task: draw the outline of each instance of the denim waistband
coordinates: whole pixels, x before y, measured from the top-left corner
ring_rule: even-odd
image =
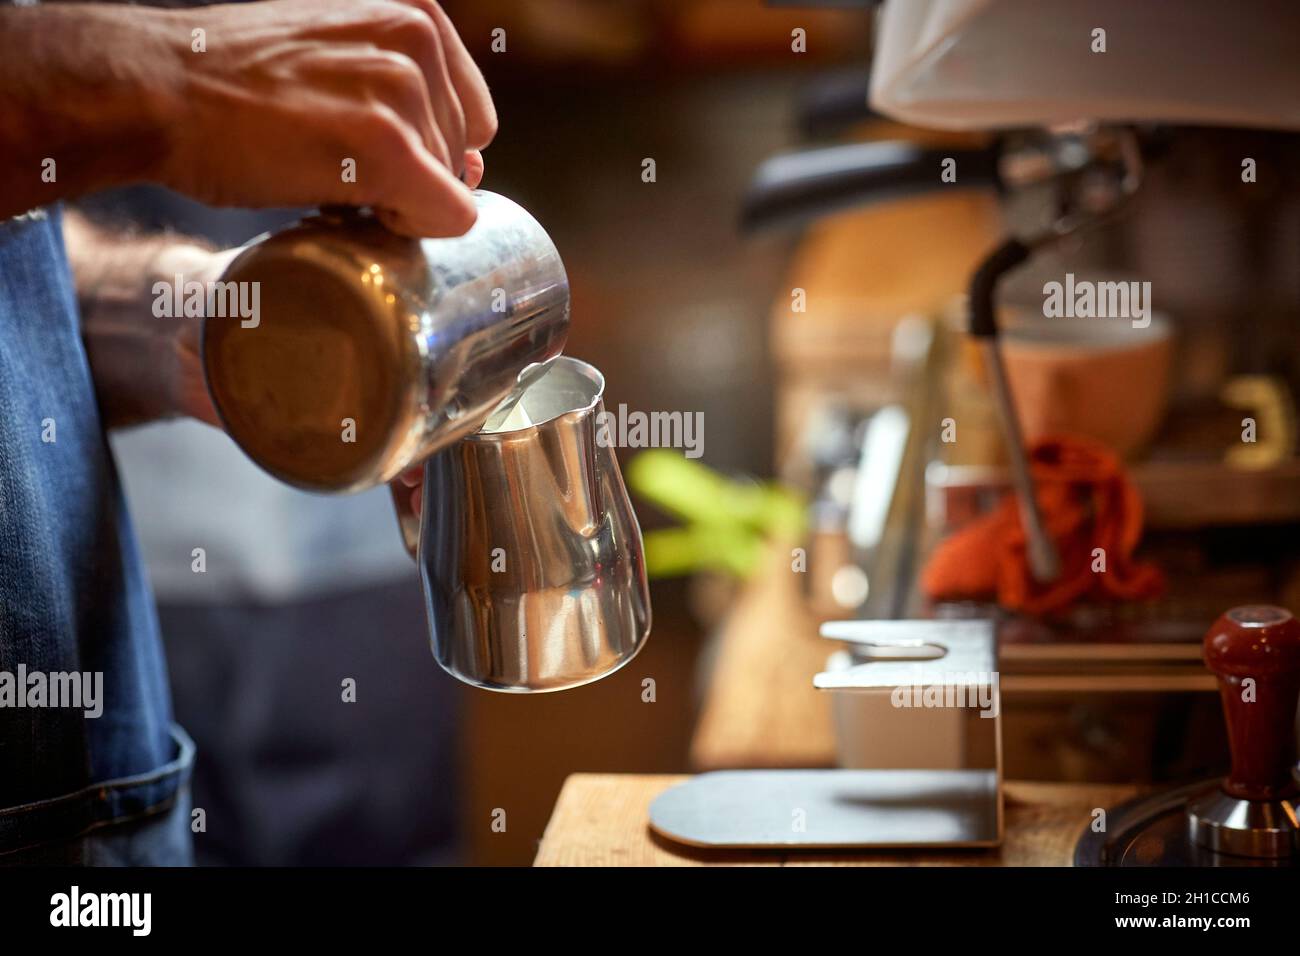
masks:
[[[21,805],[0,809],[0,855],[52,841],[74,838],[97,828],[138,818],[162,811],[170,807],[182,785],[189,779],[195,755],[195,744],[179,725],[172,724],[169,729],[177,753],[171,761],[145,773],[99,782],[77,791]]]

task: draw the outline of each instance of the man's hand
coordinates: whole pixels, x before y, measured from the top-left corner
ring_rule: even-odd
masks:
[[[443,10],[432,0],[276,0],[254,4],[173,10],[93,5],[0,9],[0,175],[9,187],[0,201],[0,217],[106,185],[151,179],[211,204],[253,206],[339,204],[372,206],[390,228],[413,235],[458,235],[472,226],[476,212],[465,181],[481,175],[481,150],[496,133],[496,116],[485,84]]]
[[[496,131],[496,117],[485,83],[444,12],[433,0],[280,0],[273,2],[196,9],[164,16],[181,46],[182,88],[175,131],[159,176],[169,185],[208,203],[261,206],[330,203],[374,206],[390,226],[414,235],[456,235],[474,222],[475,207],[462,181],[469,151],[486,147]],[[193,29],[206,30],[207,53],[189,53]]]

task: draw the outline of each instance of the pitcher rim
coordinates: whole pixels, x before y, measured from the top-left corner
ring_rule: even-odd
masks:
[[[496,430],[491,432],[477,431],[467,436],[463,441],[484,442],[495,440],[503,436],[509,437],[526,433],[570,415],[584,416],[595,411],[602,403],[606,382],[603,373],[591,363],[568,355],[558,355],[552,361],[553,367],[564,363],[596,385],[596,390],[591,400],[585,405],[572,408],[543,420],[517,428]]]

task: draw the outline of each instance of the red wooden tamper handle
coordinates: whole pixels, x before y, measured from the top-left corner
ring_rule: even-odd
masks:
[[[1232,755],[1232,769],[1222,788],[1231,796],[1249,800],[1274,800],[1294,795],[1298,789],[1291,772],[1296,760],[1296,731],[1297,703],[1300,698],[1300,622],[1289,611],[1271,605],[1236,607],[1218,618],[1204,638],[1203,650],[1206,666],[1217,675]]]

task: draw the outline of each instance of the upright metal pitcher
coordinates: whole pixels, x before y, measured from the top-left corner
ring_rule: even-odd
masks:
[[[419,555],[434,655],[443,668],[462,680],[487,689],[510,692],[555,691],[591,682],[621,667],[639,651],[649,633],[651,617],[641,535],[612,448],[598,440],[604,382],[597,369],[570,357],[559,357],[517,397],[517,403],[490,418],[485,429],[434,455],[426,462]]]
[[[283,481],[313,491],[356,491],[387,481],[429,454],[477,430],[529,369],[560,354],[569,323],[569,285],[559,254],[543,227],[519,205],[498,194],[476,191],[477,221],[464,237],[419,240],[394,235],[366,212],[334,208],[255,242],[240,253],[222,277],[225,288],[244,282],[257,291],[258,312],[250,321],[209,313],[204,326],[204,361],[209,390],[226,431],[257,464]]]

